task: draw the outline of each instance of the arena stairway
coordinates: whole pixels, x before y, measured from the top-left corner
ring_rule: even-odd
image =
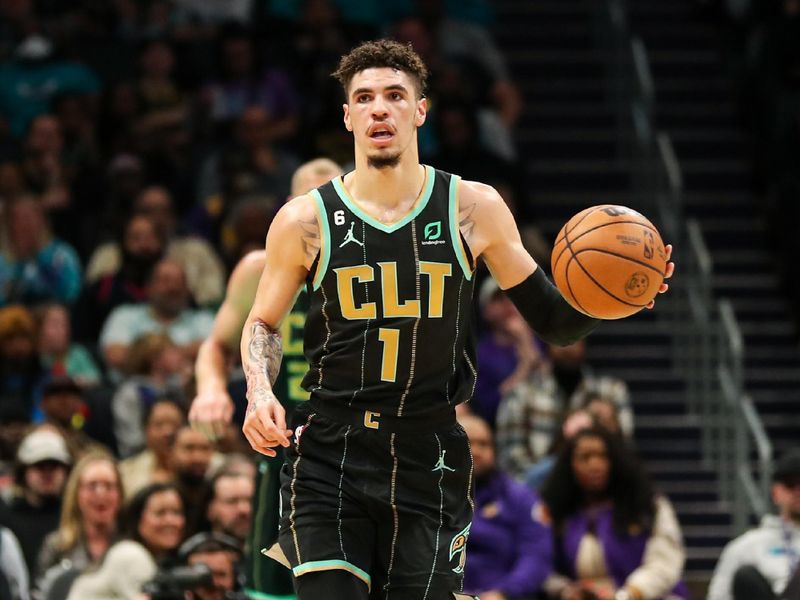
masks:
[[[777,447],[785,446],[790,434],[797,431],[798,411],[790,409],[800,394],[800,362],[793,343],[786,301],[780,296],[749,186],[746,140],[738,127],[732,96],[716,50],[714,30],[694,15],[691,0],[635,0],[632,4],[632,29],[643,37],[649,52],[656,85],[658,126],[670,132],[685,175],[687,213],[699,219],[715,263],[715,293],[732,299],[747,343],[746,383]],[[525,109],[517,129],[517,139],[530,190],[531,213],[550,240],[570,216],[589,205],[605,203],[636,205],[629,191],[630,164],[617,158],[614,114],[605,102],[602,60],[593,41],[589,3],[578,0],[497,0],[494,33],[525,96]],[[589,338],[589,361],[598,372],[620,376],[628,382],[634,403],[637,446],[660,490],[672,499],[683,528],[687,549],[686,577],[699,598],[723,546],[732,534],[729,508],[718,499],[716,474],[704,466],[701,457],[699,423],[686,411],[685,384],[669,367],[670,334],[651,312],[645,312],[623,321],[605,323]],[[681,285],[679,269],[672,285]]]

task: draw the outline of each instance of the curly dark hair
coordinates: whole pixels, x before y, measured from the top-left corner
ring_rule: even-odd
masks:
[[[569,440],[558,455],[552,471],[540,490],[541,496],[547,504],[556,534],[561,533],[565,521],[581,509],[585,500],[585,495],[575,478],[572,463],[574,452],[579,442],[586,438],[600,438],[606,447],[610,464],[610,469],[606,493],[613,506],[613,522],[616,533],[620,535],[628,535],[632,528],[641,528],[646,531],[651,531],[655,512],[655,492],[650,479],[631,450],[627,448],[622,440],[597,426],[582,430]]]
[[[387,67],[401,71],[409,75],[415,81],[418,97],[424,97],[427,89],[428,69],[419,55],[415,52],[410,44],[405,45],[387,38],[363,43],[353,49],[341,58],[337,70],[331,74],[342,84],[346,96],[354,75],[369,68],[382,68]]]

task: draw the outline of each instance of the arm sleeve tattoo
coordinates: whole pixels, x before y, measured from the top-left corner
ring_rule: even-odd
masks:
[[[265,375],[270,385],[274,385],[278,375],[282,358],[282,348],[280,332],[271,328],[261,320],[256,320],[252,326],[247,365],[245,370],[249,380],[253,376],[253,381],[258,381],[259,376]]]

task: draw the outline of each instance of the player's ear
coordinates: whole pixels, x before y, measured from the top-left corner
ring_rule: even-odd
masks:
[[[416,127],[421,127],[425,123],[427,116],[427,98],[422,96],[417,102],[417,109],[415,117],[415,123]]]
[[[342,105],[343,109],[343,119],[345,126],[347,130],[352,132],[353,130],[350,118],[349,105],[346,103]]]

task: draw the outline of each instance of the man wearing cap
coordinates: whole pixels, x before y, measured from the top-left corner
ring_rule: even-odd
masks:
[[[0,524],[12,530],[19,540],[29,571],[33,572],[36,566],[37,555],[46,535],[58,527],[62,494],[72,460],[63,437],[48,425],[34,430],[23,439],[17,453],[17,464],[16,481],[19,492],[6,504],[0,502]]]
[[[778,515],[765,515],[759,527],[752,529],[730,542],[723,551],[717,564],[709,587],[708,600],[750,600],[773,599],[781,597],[791,577],[795,573],[800,562],[800,447],[787,452],[778,462],[773,476],[772,497],[778,509]]]
[[[64,438],[66,442],[71,455],[77,458],[88,451],[95,450],[110,452],[106,447],[89,437],[83,430],[85,418],[81,411],[84,406],[83,389],[69,376],[57,376],[52,378],[44,385],[40,407],[47,423],[53,425]]]

